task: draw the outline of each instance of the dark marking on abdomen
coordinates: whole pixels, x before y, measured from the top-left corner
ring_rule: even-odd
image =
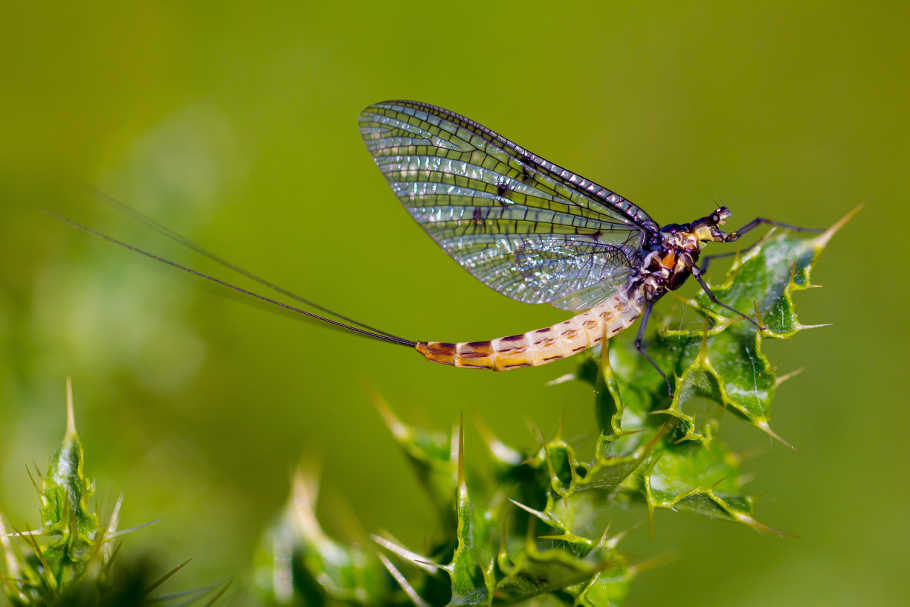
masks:
[[[529,367],[533,365],[530,363],[518,363],[516,364],[506,365],[502,367],[504,371],[505,370],[508,370],[516,368],[527,367]]]
[[[460,344],[460,350],[458,353],[458,357],[462,359],[468,359],[485,358],[492,354],[493,350],[491,341],[479,341],[477,342],[469,342]]]
[[[432,352],[436,353],[449,354],[454,354],[455,350],[456,344],[448,342],[437,342],[433,343],[428,343],[428,349]]]

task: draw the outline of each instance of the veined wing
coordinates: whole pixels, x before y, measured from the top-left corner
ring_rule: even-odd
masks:
[[[645,212],[619,195],[531,153],[498,134],[458,114],[427,104],[409,101],[389,101],[367,107],[360,116],[360,131],[375,161],[406,208],[440,246],[478,279],[497,291],[524,303],[550,303],[570,310],[590,306],[610,294],[617,280],[631,272],[631,265],[647,234],[658,232],[658,226]],[[584,297],[570,298],[572,292],[586,290]]]
[[[565,310],[580,310],[592,307],[607,297],[618,286],[625,283],[633,268],[634,251],[630,247],[585,241],[573,235],[552,234],[519,234],[497,235],[473,234],[447,241],[447,251],[476,277],[499,292],[519,301],[530,303],[548,303]]]

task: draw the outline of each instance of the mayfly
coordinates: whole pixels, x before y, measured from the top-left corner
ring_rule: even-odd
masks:
[[[305,310],[218,279],[72,222],[73,224],[111,242],[262,301],[365,337],[413,348],[430,361],[462,368],[503,370],[542,365],[587,350],[641,320],[635,343],[637,350],[670,382],[646,351],[643,339],[653,305],[668,292],[679,288],[691,275],[714,303],[759,326],[751,317],[718,300],[702,277],[711,258],[729,254],[700,257],[701,248],[708,242],[731,243],[763,223],[805,231],[809,230],[759,217],[730,233],[720,229],[732,213],[724,206],[693,222],[660,226],[642,209],[615,192],[544,159],[470,119],[434,105],[412,101],[388,101],[368,106],[359,116],[360,133],[375,162],[411,216],[460,265],[493,290],[523,303],[546,303],[577,315],[552,326],[490,340],[459,342],[409,340],[343,316],[288,291],[214,255],[158,224],[151,225],[183,244],[254,281],[319,312]]]

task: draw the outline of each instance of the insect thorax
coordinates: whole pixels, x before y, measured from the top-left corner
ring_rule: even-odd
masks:
[[[663,233],[664,237],[659,244],[645,255],[636,280],[636,286],[643,288],[648,299],[652,301],[664,295],[667,291],[674,290],[680,287],[690,275],[700,253],[700,243],[691,232],[680,232]]]
[[[670,224],[660,229],[660,239],[654,241],[650,249],[645,255],[637,275],[632,282],[632,288],[642,288],[647,298],[652,301],[659,298],[669,291],[680,288],[691,274],[698,261],[703,244],[712,241],[724,241],[725,235],[716,227],[724,223],[730,213],[725,207],[720,207],[711,214],[688,224]]]

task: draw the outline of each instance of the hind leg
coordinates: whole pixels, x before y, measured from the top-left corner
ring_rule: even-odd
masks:
[[[644,342],[644,338],[654,301],[648,301],[643,312],[635,342],[635,348],[659,373],[666,383],[668,396],[672,396],[672,386],[667,376],[647,352]]]

